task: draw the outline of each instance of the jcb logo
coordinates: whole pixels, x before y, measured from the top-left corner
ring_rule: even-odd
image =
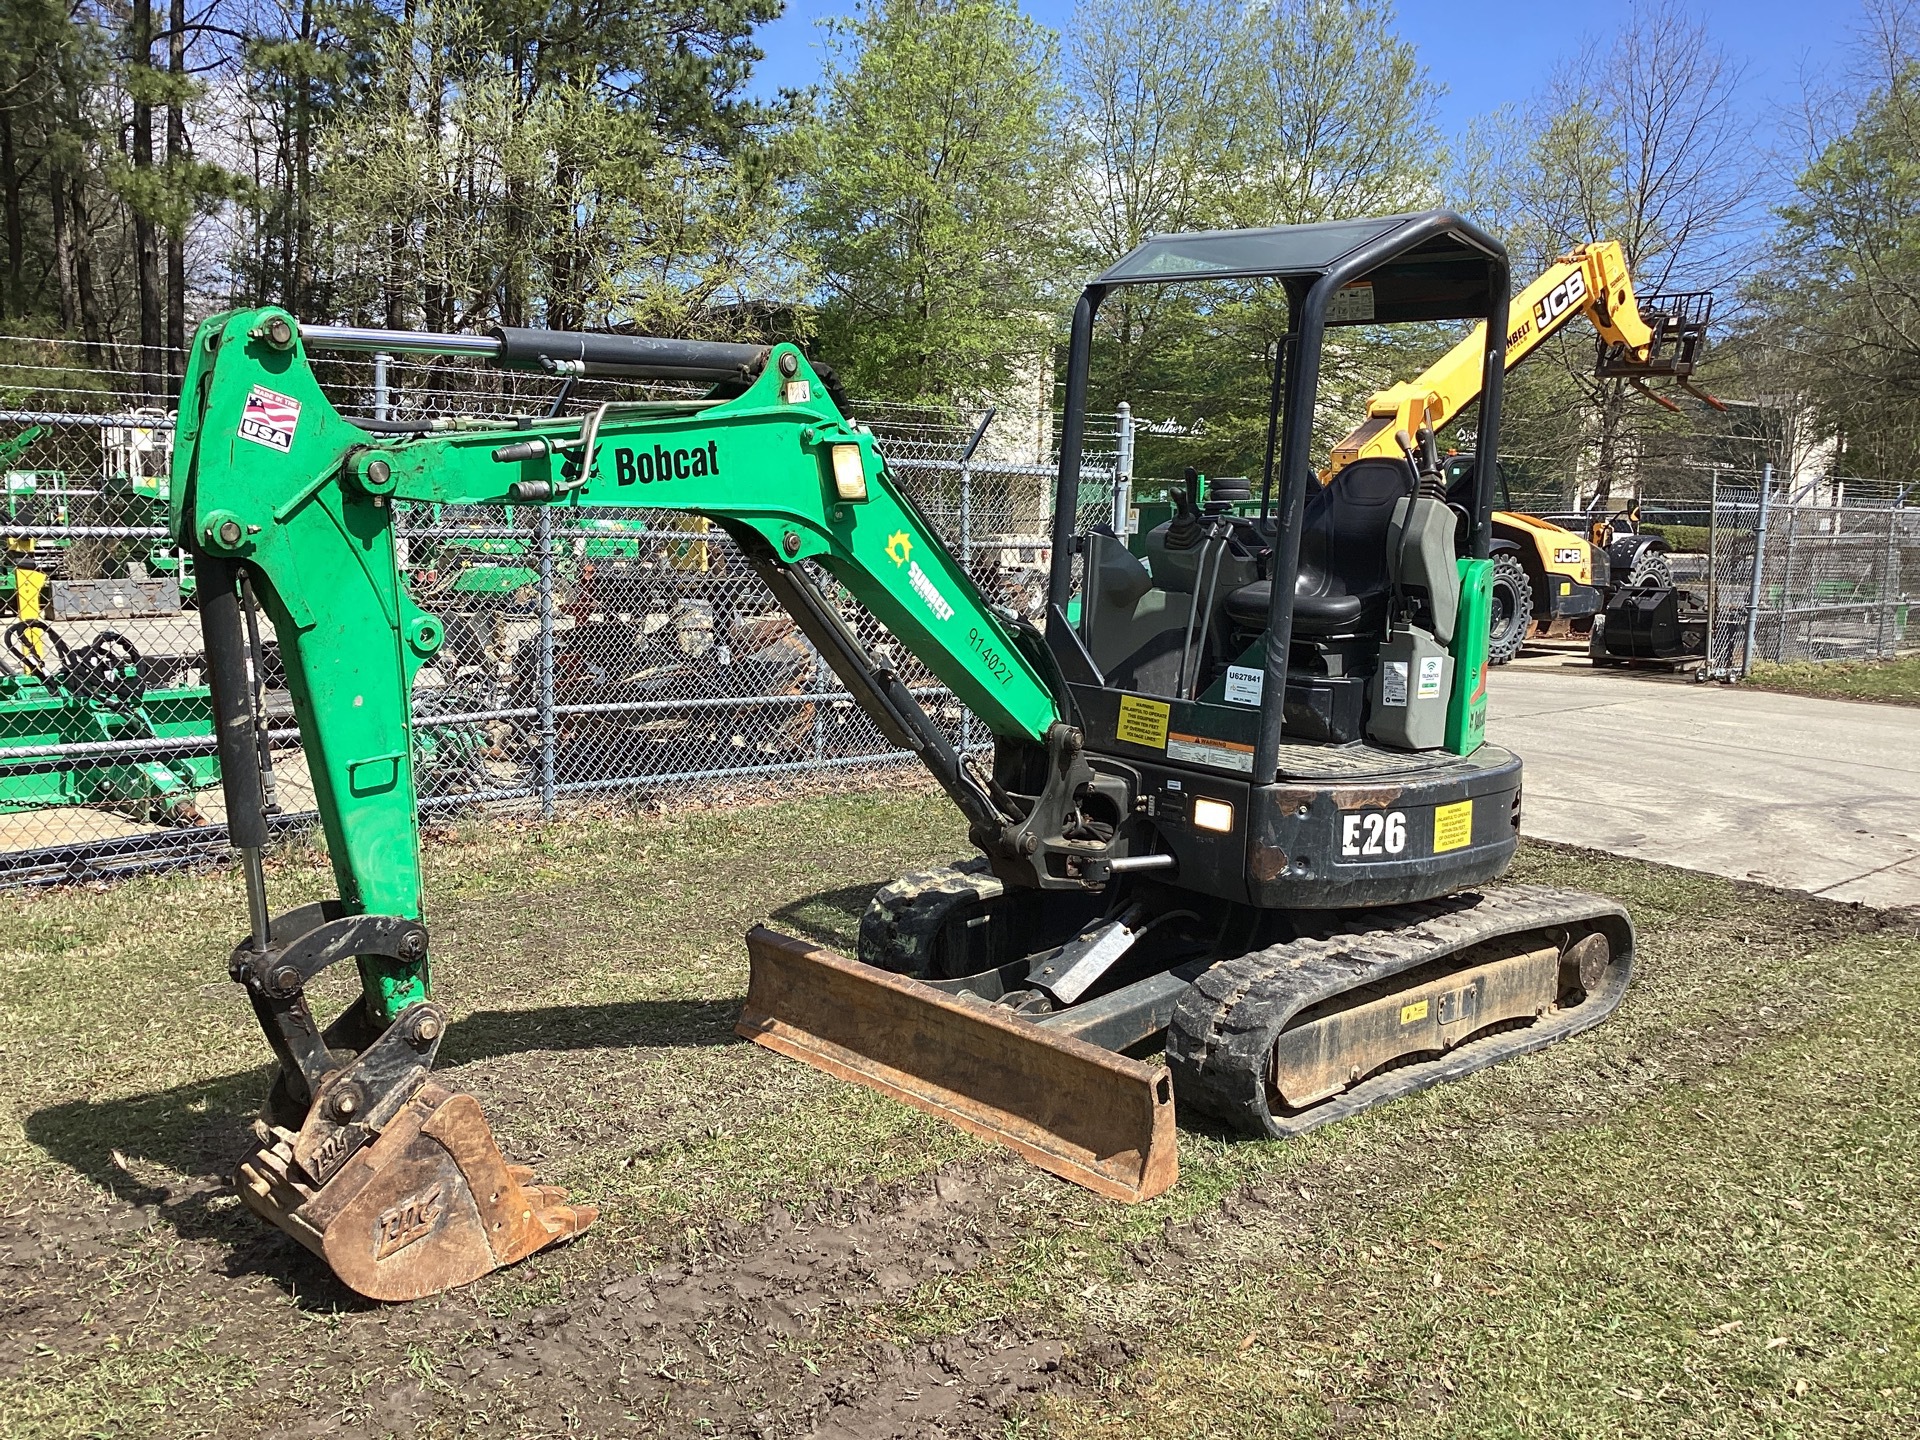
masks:
[[[1583,275],[1576,272],[1559,284],[1553,287],[1543,299],[1536,303],[1534,310],[1534,322],[1543,331],[1556,319],[1582,300],[1586,294]]]

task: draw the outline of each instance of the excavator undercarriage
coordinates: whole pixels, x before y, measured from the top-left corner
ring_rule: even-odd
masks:
[[[1563,890],[1497,886],[1519,843],[1520,759],[1485,739],[1493,446],[1455,500],[1429,426],[1318,484],[1310,455],[1320,353],[1344,289],[1367,287],[1370,322],[1483,319],[1483,433],[1497,437],[1508,280],[1500,245],[1455,215],[1435,213],[1151,240],[1092,282],[1075,311],[1043,625],[994,606],[904,495],[830,374],[793,348],[511,330],[483,339],[305,328],[275,309],[216,316],[200,329],[188,364],[175,457],[172,531],[194,553],[229,829],[247,882],[251,926],[230,958],[280,1067],[236,1184],[247,1206],[302,1242],[360,1294],[400,1301],[458,1285],[585,1231],[597,1214],[504,1157],[475,1099],[432,1078],[448,1014],[433,996],[420,870],[410,685],[446,638],[401,583],[392,524],[397,506],[551,505],[696,513],[713,521],[887,738],[918,757],[966,819],[977,859],[882,887],[864,918],[854,958],[756,928],[741,1036],[929,1111],[1108,1197],[1142,1200],[1177,1179],[1175,1108],[1251,1136],[1284,1137],[1581,1032],[1621,1003],[1634,957],[1631,922],[1610,900]],[[1078,490],[1095,311],[1114,289],[1191,279],[1277,285],[1288,307],[1258,516],[1203,501],[1198,479],[1139,559],[1109,529],[1080,530]],[[502,366],[706,385],[707,393],[491,427],[402,428],[340,415],[306,367],[305,347],[486,351]],[[263,859],[268,763],[256,610],[270,617],[340,893],[275,918]],[[963,753],[821,588],[820,569],[966,705],[995,739],[990,762]],[[323,1029],[306,1001],[314,977],[351,959],[362,995]]]
[[[1249,1137],[1287,1137],[1578,1034],[1603,1020],[1624,999],[1635,947],[1626,911],[1602,897],[1541,887],[1483,887],[1404,907],[1255,913],[1151,889],[1112,897],[1119,916],[1074,922],[1086,907],[1054,903],[1043,916],[974,861],[883,886],[864,915],[857,961],[758,927],[748,937],[752,981],[737,1033],[1002,1142],[1039,1166],[1116,1199],[1151,1199],[1178,1178],[1170,1101]],[[1081,987],[1071,979],[1150,925],[1158,931],[1125,966],[1115,964]],[[1012,937],[1061,940],[1023,955]]]

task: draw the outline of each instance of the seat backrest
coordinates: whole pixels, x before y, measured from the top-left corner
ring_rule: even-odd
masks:
[[[1296,594],[1373,596],[1389,589],[1388,530],[1396,502],[1413,492],[1413,477],[1405,461],[1380,457],[1357,460],[1341,470],[1327,486],[1313,486],[1306,499]]]

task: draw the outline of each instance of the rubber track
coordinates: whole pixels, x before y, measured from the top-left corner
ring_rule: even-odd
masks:
[[[861,919],[856,955],[862,962],[897,973],[920,976],[926,973],[928,952],[953,908],[965,903],[996,900],[1005,891],[1002,882],[992,874],[985,857],[971,857],[956,864],[929,871],[911,873],[878,889]]]
[[[1420,904],[1359,912],[1327,934],[1288,941],[1214,965],[1183,996],[1167,1034],[1166,1054],[1181,1109],[1201,1111],[1248,1135],[1276,1137],[1293,1135],[1581,1032],[1608,1016],[1624,995],[1633,956],[1633,927],[1624,909],[1605,897],[1570,889],[1518,886],[1470,892]],[[1296,1114],[1275,1116],[1268,1107],[1267,1078],[1272,1047],[1288,1020],[1309,1006],[1498,937],[1572,926],[1603,930],[1612,944],[1612,963],[1598,990],[1577,1006],[1550,1014],[1522,1028],[1471,1040],[1433,1059],[1379,1072],[1338,1096]]]

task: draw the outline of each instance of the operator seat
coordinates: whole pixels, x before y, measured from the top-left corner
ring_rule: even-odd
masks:
[[[1414,481],[1409,466],[1401,460],[1375,456],[1348,464],[1327,486],[1313,485],[1306,499],[1295,595],[1293,635],[1295,641],[1377,638],[1383,633],[1389,588],[1388,531],[1396,502],[1412,493]],[[1234,589],[1226,598],[1227,614],[1235,625],[1250,631],[1265,630],[1270,611],[1272,581],[1263,579]]]

